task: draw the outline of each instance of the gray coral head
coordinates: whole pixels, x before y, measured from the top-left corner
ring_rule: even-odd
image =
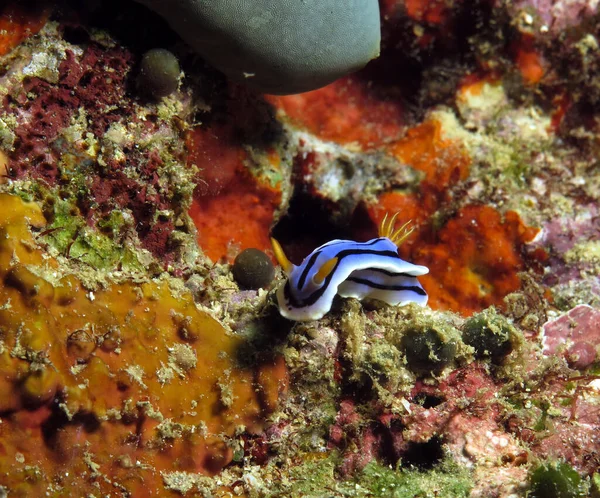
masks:
[[[380,35],[379,4],[376,0],[137,0],[160,14],[184,40],[207,61],[232,79],[241,82],[261,92],[275,94],[299,93],[325,86],[340,77],[357,70],[379,55]]]

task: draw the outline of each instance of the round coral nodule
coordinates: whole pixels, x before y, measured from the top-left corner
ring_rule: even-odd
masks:
[[[513,350],[515,346],[516,332],[515,330],[505,317],[496,313],[493,307],[475,314],[466,321],[463,326],[462,335],[463,342],[475,349],[475,356],[479,359],[484,359],[489,358],[494,363],[501,363]]]
[[[100,343],[100,347],[103,351],[108,352],[112,352],[118,349],[122,342],[120,335],[119,327],[113,326],[108,329],[105,334],[102,335]]]
[[[138,88],[143,92],[157,98],[165,97],[177,90],[181,71],[178,60],[174,54],[166,49],[156,48],[148,51],[142,56],[137,81]]]
[[[275,270],[273,264],[268,256],[263,252],[258,249],[250,248],[241,252],[236,258],[233,264],[232,269],[233,277],[240,287],[244,289],[257,289],[267,287],[272,281],[275,274]]]
[[[431,327],[423,330],[415,329],[408,330],[404,335],[401,342],[409,368],[414,372],[420,374],[435,374],[440,372],[454,360],[457,352],[457,345],[454,340],[438,329]]]

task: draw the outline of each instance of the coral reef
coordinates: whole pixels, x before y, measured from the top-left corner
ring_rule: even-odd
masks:
[[[382,53],[364,69],[320,89],[292,96],[261,95],[213,69],[171,32],[163,19],[137,3],[110,2],[63,2],[44,8],[28,2],[7,2],[0,14],[0,496],[63,496],[67,494],[130,496],[450,497],[595,496],[600,488],[600,336],[598,110],[600,102],[597,7],[593,2],[380,0]],[[271,235],[279,241],[293,264],[330,239],[370,240],[384,216],[396,213],[398,226],[411,220],[414,229],[398,250],[402,259],[430,268],[422,283],[430,297],[429,306],[391,307],[377,300],[334,299],[330,311],[318,321],[291,322],[280,315],[275,294],[285,275],[272,265]],[[140,71],[144,54],[158,45],[179,61],[152,94]],[[284,81],[292,87],[316,79],[304,64],[304,79]],[[308,24],[294,34],[321,32]]]

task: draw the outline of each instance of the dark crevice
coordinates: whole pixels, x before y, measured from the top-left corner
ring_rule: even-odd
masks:
[[[375,433],[378,437],[380,444],[378,457],[381,459],[384,464],[395,468],[401,456],[399,453],[399,448],[395,447],[393,434],[400,435],[406,427],[397,419],[392,419],[389,423],[389,425],[379,424],[375,429]]]
[[[301,185],[296,190],[290,202],[289,208],[285,216],[281,218],[272,231],[272,236],[281,243],[289,259],[296,264],[300,263],[304,257],[310,253],[313,249],[324,243],[337,238],[344,239],[349,238],[350,234],[340,226],[336,225],[332,217],[331,213],[336,211],[335,207],[323,200],[317,199],[309,192],[304,192]]]
[[[413,399],[413,402],[420,405],[424,408],[428,409],[438,406],[446,400],[443,396],[439,396],[422,392],[415,395]]]
[[[444,456],[443,444],[441,438],[437,437],[433,437],[429,441],[422,443],[417,443],[411,442],[402,456],[402,462],[403,466],[411,467],[415,467],[421,470],[427,470],[432,468],[443,460]]]

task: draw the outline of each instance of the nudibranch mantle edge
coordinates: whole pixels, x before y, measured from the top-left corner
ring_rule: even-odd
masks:
[[[330,310],[335,295],[359,299],[372,298],[383,301],[390,305],[404,305],[412,302],[422,306],[426,305],[428,296],[416,277],[429,273],[428,267],[413,264],[401,259],[398,253],[398,247],[412,231],[407,223],[399,229],[394,230],[395,214],[389,221],[386,215],[379,229],[379,237],[365,242],[336,239],[319,246],[297,266],[289,261],[280,245],[275,239],[271,239],[276,258],[289,279],[276,292],[281,315],[294,321],[308,321],[320,319]]]

